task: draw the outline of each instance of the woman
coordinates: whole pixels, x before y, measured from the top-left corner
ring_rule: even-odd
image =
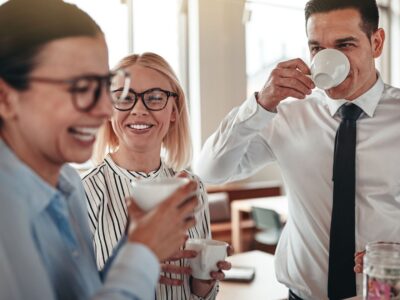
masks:
[[[84,198],[85,194],[78,174],[66,162],[84,162],[91,156],[97,130],[111,116],[112,102],[120,99],[110,97],[109,88],[110,82],[119,82],[126,91],[129,86],[128,78],[124,72],[109,72],[107,47],[101,30],[91,18],[76,7],[58,0],[11,0],[0,6],[0,229],[0,299],[51,299],[152,299],[159,274],[159,260],[169,258],[184,241],[186,229],[194,225],[194,221],[188,219],[196,204],[194,199],[179,209],[188,194],[195,190],[195,183],[183,187],[160,208],[151,212],[139,220],[135,229],[130,229],[127,237],[121,242],[108,271],[105,282],[101,282],[94,258]],[[137,213],[131,204],[128,209],[129,218]],[[162,236],[164,243],[159,242]]]
[[[173,177],[188,164],[191,154],[188,117],[184,93],[173,70],[163,58],[153,53],[145,53],[141,55],[133,55],[126,57],[118,64],[117,68],[123,68],[129,72],[133,79],[130,86],[129,93],[122,101],[115,103],[112,117],[102,129],[95,150],[95,159],[101,163],[83,178],[85,188],[98,267],[102,268],[118,242],[127,222],[124,198],[132,195],[132,181],[141,180],[152,180],[165,177]],[[190,277],[187,259],[197,255],[191,251],[180,251],[169,262],[162,264],[163,275],[156,291],[157,299],[186,299],[199,297],[211,299],[215,298],[217,291],[215,281],[202,281]],[[196,213],[197,225],[187,231],[190,238],[211,238],[208,204],[204,187],[197,177],[187,173],[190,177],[198,182],[200,199],[204,209]],[[220,270],[212,275],[214,279],[222,279],[224,275]],[[229,263],[221,262],[220,269],[230,269]],[[117,89],[113,94],[120,95],[121,91]]]

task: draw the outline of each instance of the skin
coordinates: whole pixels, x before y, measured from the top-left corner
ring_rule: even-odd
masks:
[[[111,113],[111,106],[109,95],[103,91],[98,103],[94,109],[87,113],[77,111],[73,105],[67,85],[57,85],[32,82],[29,89],[21,92],[14,89],[1,80],[0,85],[3,94],[0,103],[0,112],[6,124],[1,131],[1,137],[13,150],[19,158],[51,185],[56,186],[61,167],[66,162],[83,162],[89,159],[92,152],[94,140],[88,141],[79,140],[75,135],[71,133],[71,128],[86,127],[99,128]],[[91,73],[104,75],[108,73],[107,47],[103,38],[76,37],[56,40],[47,44],[38,57],[39,63],[30,76],[62,79],[66,79]]]
[[[170,97],[166,107],[160,111],[148,111],[140,99],[131,111],[121,111],[114,109],[111,119],[113,129],[119,140],[119,147],[117,151],[112,154],[113,160],[119,165],[127,169],[132,170],[140,171],[148,173],[158,168],[160,164],[160,154],[163,140],[171,126],[176,120],[176,115],[174,103],[175,98]],[[126,69],[134,80],[131,81],[130,88],[136,92],[140,93],[152,88],[159,88],[169,91],[173,91],[172,86],[166,77],[154,70],[138,65],[132,65]],[[167,261],[178,261],[184,258],[192,258],[197,255],[197,251],[185,250],[179,250],[161,263],[161,268],[163,272],[181,275],[191,275],[192,272],[190,267],[181,267],[164,262]],[[192,279],[192,292],[197,295],[202,297],[207,295],[215,283],[215,280],[220,280],[224,278],[224,273],[221,271],[211,273],[213,280],[206,280]],[[183,280],[170,278],[170,276],[160,276],[160,283],[168,285],[183,285]],[[231,267],[230,263],[226,261],[222,261],[218,263],[219,270],[229,270]],[[150,125],[150,128],[141,130],[128,127],[133,124],[143,124]]]
[[[361,17],[358,11],[354,9],[342,9],[324,13],[318,13],[311,15],[307,23],[307,33],[311,59],[321,49],[332,48],[342,51],[348,58],[350,62],[350,73],[343,83],[325,92],[333,99],[341,99],[354,100],[372,87],[377,80],[374,59],[381,55],[385,37],[383,29],[379,29],[368,38],[365,32],[360,28],[361,21]],[[315,86],[313,82],[305,75],[310,74],[310,70],[304,61],[298,58],[291,60],[279,63],[273,71],[259,94],[258,101],[264,108],[270,111],[275,111],[278,104],[283,100],[289,97],[303,99],[310,94]]]
[[[354,272],[358,273],[362,273],[363,271],[363,260],[365,253],[365,251],[359,251],[361,252],[356,252],[354,256],[355,267],[354,268]]]
[[[119,141],[119,148],[112,156],[115,161],[120,165],[128,169],[138,171],[149,172],[158,168],[160,163],[160,155],[162,142],[168,131],[171,125],[176,119],[176,115],[174,107],[175,98],[170,97],[166,107],[160,111],[151,111],[147,110],[142,101],[138,101],[131,111],[119,111],[114,108],[111,120],[113,129],[117,136]],[[135,92],[140,93],[151,88],[160,88],[169,91],[173,91],[172,87],[167,78],[158,72],[154,70],[136,65],[132,65],[127,70],[133,79],[130,86]],[[140,130],[129,128],[129,124],[146,124],[152,126],[148,129]]]
[[[84,162],[90,158],[95,140],[95,135],[84,139],[75,133],[77,128],[88,127],[92,129],[98,128],[112,115],[112,107],[109,92],[103,88],[99,101],[93,109],[88,112],[81,112],[74,107],[68,85],[58,85],[33,82],[27,90],[23,91],[15,90],[0,78],[0,115],[4,123],[0,130],[0,137],[20,159],[50,185],[56,187],[62,165],[67,162]],[[135,229],[129,230],[128,241],[141,243],[150,248],[160,260],[164,260],[173,255],[176,251],[185,241],[187,229],[195,225],[193,212],[198,200],[193,198],[186,200],[197,188],[196,182],[191,182],[179,189],[159,207],[136,220]],[[38,56],[38,64],[29,76],[59,79],[66,79],[89,74],[96,75],[105,75],[109,73],[107,48],[103,36],[93,37],[74,37],[58,39],[44,45]],[[134,207],[129,206],[128,213],[129,219],[133,220],[136,213]]]

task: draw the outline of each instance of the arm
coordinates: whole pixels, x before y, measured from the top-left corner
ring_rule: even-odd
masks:
[[[159,275],[159,263],[157,257],[144,245],[136,243],[126,243],[121,247],[113,261],[112,266],[109,268],[103,285],[93,298],[97,300],[104,299],[139,299],[152,299],[154,296],[155,287],[157,283]]]
[[[311,89],[315,87],[311,79],[306,76],[310,71],[307,65],[300,58],[279,63],[271,73],[266,83],[259,93],[256,100],[254,95],[238,108],[234,109],[223,121],[217,131],[207,140],[195,165],[195,170],[200,177],[207,182],[218,183],[245,178],[254,173],[270,161],[276,159],[268,143],[273,131],[273,113],[281,101],[289,97],[303,99],[311,93]]]
[[[249,176],[264,166],[267,162],[275,159],[273,154],[268,145],[266,137],[261,134],[261,130],[271,125],[275,114],[266,110],[258,104],[254,96],[252,96],[239,107],[232,110],[228,115],[221,123],[217,131],[211,136],[207,140],[194,166],[195,172],[205,181],[211,183],[220,183],[228,181],[241,179]]]

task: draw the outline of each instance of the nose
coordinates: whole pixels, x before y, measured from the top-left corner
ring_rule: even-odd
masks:
[[[146,107],[144,105],[143,100],[144,99],[140,96],[139,95],[136,103],[132,109],[131,108],[130,114],[135,115],[147,115],[148,113],[148,111]]]

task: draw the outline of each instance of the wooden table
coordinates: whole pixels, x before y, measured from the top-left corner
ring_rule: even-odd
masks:
[[[286,222],[288,214],[288,202],[286,196],[277,196],[275,197],[267,197],[254,199],[240,200],[231,202],[232,241],[232,245],[236,253],[242,252],[242,240],[241,223],[243,219],[243,213],[250,213],[253,206],[258,207],[266,208],[274,210],[281,216],[281,221]]]
[[[288,295],[288,288],[276,280],[274,266],[274,256],[270,254],[259,251],[251,251],[234,255],[226,259],[231,262],[233,266],[247,266],[254,267],[256,270],[255,277],[253,281],[249,283],[228,282],[220,281],[220,286],[219,293],[216,300],[245,300],[268,299],[273,300],[282,299],[286,299]]]

